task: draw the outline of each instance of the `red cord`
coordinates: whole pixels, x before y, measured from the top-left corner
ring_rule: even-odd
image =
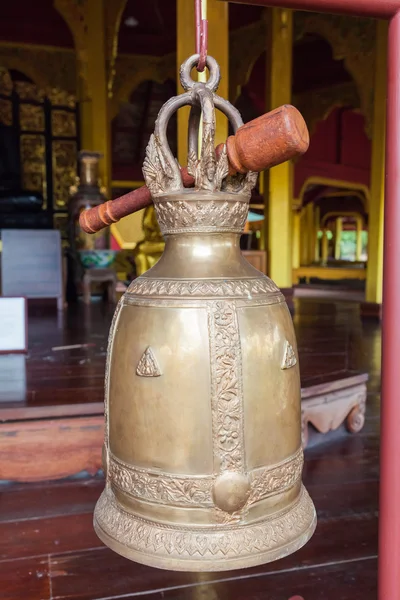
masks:
[[[196,43],[196,54],[200,55],[198,63],[196,68],[198,72],[203,72],[205,68],[206,64],[208,47],[208,21],[201,18],[202,14],[201,6],[202,0],[195,0],[195,21]]]

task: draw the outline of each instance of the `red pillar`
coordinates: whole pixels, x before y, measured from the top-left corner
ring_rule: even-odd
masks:
[[[383,317],[382,338],[382,395],[381,418],[381,451],[379,555],[379,600],[400,600],[400,382],[399,378],[400,370],[400,11],[391,20],[389,25],[388,72],[388,86],[386,187],[384,237]]]

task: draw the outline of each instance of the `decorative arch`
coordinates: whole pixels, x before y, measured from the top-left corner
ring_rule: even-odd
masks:
[[[114,0],[111,2],[106,2],[106,54],[107,76],[107,86],[109,99],[113,97],[113,87],[116,74],[116,62],[118,51],[118,40],[119,32],[122,16],[127,4],[127,0]]]
[[[174,79],[169,79],[163,82],[156,81],[149,72],[149,77],[140,81],[125,102],[120,105],[120,110],[114,118],[112,124],[112,177],[114,181],[134,181],[142,178],[142,166],[148,141],[154,130],[155,118],[162,106],[174,93],[176,85]],[[176,155],[177,135],[176,113],[171,118],[168,124],[168,129],[167,133],[172,153]]]
[[[348,189],[345,191],[336,191],[325,193],[320,193],[320,199],[334,197],[334,198],[343,197],[347,197],[350,195],[359,199],[362,203],[365,209],[369,207],[368,206],[367,199],[362,191],[357,190],[353,190],[349,191]]]
[[[376,28],[376,24],[373,19],[363,18],[352,18],[340,15],[331,15],[316,13],[296,12],[294,23],[294,39],[298,40],[308,33],[317,34],[328,41],[332,49],[334,60],[343,60],[346,68],[356,84],[360,101],[360,108],[366,119],[366,126],[367,134],[371,137],[373,117],[373,98]]]
[[[298,208],[302,207],[304,203],[304,197],[308,188],[314,186],[320,186],[342,190],[345,190],[353,192],[357,192],[360,194],[355,194],[362,200],[367,213],[370,205],[370,191],[367,185],[359,183],[332,179],[316,176],[311,176],[306,179],[302,185],[298,197],[294,202],[295,206]]]
[[[88,25],[86,21],[85,8],[85,3],[77,2],[73,2],[70,0],[54,0],[54,7],[59,13],[69,28],[73,37],[78,67],[78,74],[83,81],[86,81],[87,77],[87,53],[86,49],[87,45],[87,33]]]
[[[259,21],[238,29],[232,32],[229,39],[230,49],[229,78],[229,95],[231,103],[235,103],[241,92],[241,88],[247,84],[254,66],[257,61],[266,49],[267,31],[267,24],[265,18]],[[246,51],[242,51],[245,47]]]
[[[364,216],[357,212],[351,211],[332,211],[334,212],[330,212],[323,216],[321,220],[321,227],[324,228],[326,224],[330,219],[340,217],[352,217],[356,219],[360,217],[365,225],[365,220]]]
[[[350,107],[356,110],[361,108],[361,103],[357,88],[353,83],[344,83],[333,87],[318,91],[318,93],[311,93],[294,95],[293,102],[304,118],[307,124],[311,136],[314,133],[318,122],[322,121],[327,119],[333,110],[340,108]]]
[[[2,65],[8,72],[13,71],[17,71],[25,75],[40,88],[43,90],[47,88],[49,84],[46,74],[33,62],[28,62],[20,57],[10,54],[10,55],[1,60]]]
[[[114,84],[114,92],[111,100],[110,113],[111,119],[114,119],[118,113],[121,104],[129,102],[129,99],[133,91],[143,82],[151,79],[157,83],[162,84],[169,80],[175,80],[176,76],[176,59],[174,54],[163,57],[143,56],[135,56],[121,55],[117,57],[116,64],[116,72]]]
[[[79,75],[85,85],[87,80],[88,58],[88,30],[90,23],[90,16],[85,2],[77,2],[73,0],[54,0],[54,7],[63,18],[73,37],[75,49]],[[128,0],[113,0],[106,3],[105,23],[106,47],[107,83],[108,94],[111,99],[113,92],[113,85],[116,72],[116,62],[118,46],[118,35],[122,16]]]
[[[59,89],[74,95],[76,91],[76,65],[74,52],[64,49],[55,49],[57,48],[45,49],[40,47],[5,45],[0,47],[0,62],[1,66],[9,71],[18,71],[25,74],[29,78],[41,89],[47,91],[53,89]]]

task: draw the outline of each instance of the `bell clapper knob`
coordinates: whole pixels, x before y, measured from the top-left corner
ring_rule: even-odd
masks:
[[[241,473],[228,471],[218,476],[213,487],[213,493],[214,501],[218,508],[228,513],[232,513],[244,507],[250,494],[251,488],[249,479],[246,475]]]

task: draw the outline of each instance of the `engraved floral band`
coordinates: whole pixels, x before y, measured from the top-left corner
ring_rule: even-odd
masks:
[[[232,279],[214,280],[183,280],[143,278],[134,280],[130,285],[125,297],[125,302],[129,302],[130,296],[171,296],[205,297],[209,296],[247,298],[261,295],[270,294],[275,296],[277,301],[285,299],[280,291],[274,283],[267,276],[244,280]]]
[[[200,476],[196,477],[169,475],[162,473],[135,468],[117,459],[111,455],[109,467],[113,483],[125,493],[143,501],[158,503],[163,503],[167,502],[177,506],[188,507],[209,507],[214,506],[212,491],[213,484],[215,480],[215,476]],[[247,505],[248,506],[275,494],[289,489],[300,481],[304,458],[301,448],[297,453],[277,465],[255,469],[249,473],[251,485],[251,490]]]

